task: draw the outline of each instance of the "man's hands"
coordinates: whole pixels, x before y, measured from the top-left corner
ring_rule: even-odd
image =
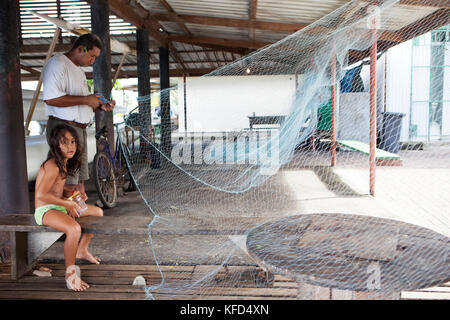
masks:
[[[96,94],[91,94],[85,97],[85,104],[93,108],[94,112],[101,104],[101,102],[98,98]]]
[[[85,104],[91,107],[92,107],[93,111],[97,111],[98,108],[105,111],[112,111],[112,110],[116,104],[115,100],[111,100],[111,104],[104,103],[98,98],[102,95],[98,94],[92,94],[85,97],[86,101]]]
[[[87,105],[91,107],[95,112],[99,108],[106,111],[111,111],[117,103],[112,99],[109,104],[103,102],[98,98],[102,95],[98,94],[91,94],[86,96],[74,96],[68,95],[52,99],[44,100],[46,104],[53,106],[60,107],[70,107],[78,105]]]

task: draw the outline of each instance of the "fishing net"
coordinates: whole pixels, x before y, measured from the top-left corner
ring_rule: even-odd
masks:
[[[262,288],[269,298],[316,299],[306,286],[316,286],[336,292],[364,292],[384,294],[429,287],[449,281],[450,163],[450,95],[449,10],[447,1],[352,1],[298,32],[201,77],[180,79],[179,85],[148,96],[139,97],[136,109],[127,115],[121,142],[130,152],[125,155],[133,178],[152,219],[148,229],[149,248],[162,277],[149,280],[145,289],[149,298],[162,299],[220,298],[254,294]],[[152,110],[154,100],[160,107]]]

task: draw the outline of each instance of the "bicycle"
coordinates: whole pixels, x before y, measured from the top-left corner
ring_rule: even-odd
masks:
[[[131,154],[127,146],[123,148],[119,138],[119,133],[118,126],[115,124],[117,135],[114,155],[112,154],[110,146],[107,139],[106,126],[102,127],[95,135],[96,140],[98,141],[99,151],[95,154],[93,162],[93,176],[97,194],[104,207],[108,208],[112,208],[116,205],[119,194],[119,190],[128,191],[132,191],[136,190],[136,186],[131,176],[130,171],[125,158],[124,153],[128,154],[127,157],[131,162]]]

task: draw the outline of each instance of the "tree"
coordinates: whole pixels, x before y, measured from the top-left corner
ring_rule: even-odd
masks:
[[[93,83],[94,83],[93,79],[88,79],[87,82],[88,89],[91,94],[94,93],[93,90]],[[116,79],[113,89],[117,90],[121,90],[123,86],[122,85],[120,82],[120,79]]]

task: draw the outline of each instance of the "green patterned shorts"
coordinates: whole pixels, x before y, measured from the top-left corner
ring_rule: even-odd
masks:
[[[41,206],[43,207],[36,208],[34,216],[37,224],[40,225],[42,225],[43,217],[47,211],[52,210],[52,209],[60,211],[67,214],[67,211],[65,207],[57,205],[44,205],[46,206]]]

